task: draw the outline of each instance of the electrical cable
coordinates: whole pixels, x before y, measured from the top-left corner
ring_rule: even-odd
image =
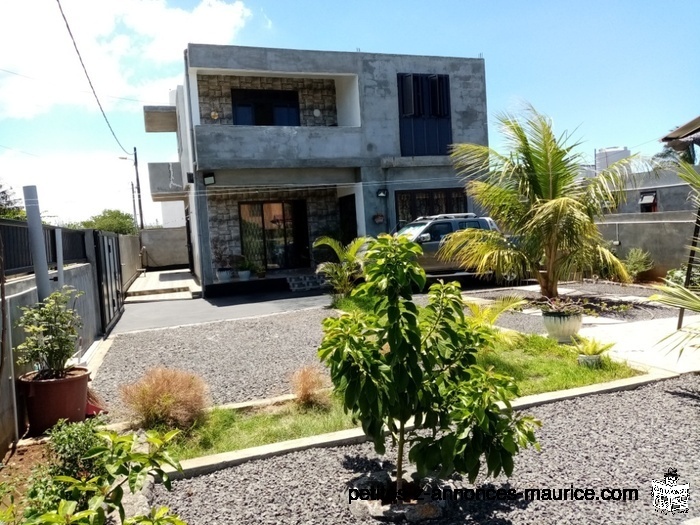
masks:
[[[122,145],[112,127],[102,106],[84,63],[81,55],[62,7],[60,0],[57,0],[57,3],[72,42],[78,56],[80,63],[85,74],[93,94],[105,121],[115,140],[124,153],[133,157],[133,153],[128,152]]]

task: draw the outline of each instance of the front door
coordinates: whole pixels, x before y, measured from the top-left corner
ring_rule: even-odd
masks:
[[[310,263],[309,250],[308,227],[306,209],[306,202],[301,199],[291,201],[284,201],[241,203],[239,211],[242,252],[247,259],[268,270],[308,267]]]
[[[434,222],[422,233],[430,235],[430,240],[422,243],[423,254],[419,258],[420,265],[428,272],[448,271],[453,265],[448,262],[438,260],[437,253],[446,236],[453,232],[452,224],[449,222]]]

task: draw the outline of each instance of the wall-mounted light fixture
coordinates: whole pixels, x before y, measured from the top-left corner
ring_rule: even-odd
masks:
[[[205,186],[215,184],[215,177],[214,173],[205,173],[203,177],[203,182]]]
[[[388,190],[385,188],[381,188],[377,190],[377,197],[382,198],[386,198],[388,195]]]
[[[190,172],[187,172],[187,183],[192,184],[194,183],[194,173]]]
[[[314,109],[313,112],[313,116],[317,118],[320,117],[321,117],[322,112],[318,109]]]
[[[218,120],[219,118],[219,114],[218,112],[214,110],[215,111],[211,111],[210,116],[212,120]]]

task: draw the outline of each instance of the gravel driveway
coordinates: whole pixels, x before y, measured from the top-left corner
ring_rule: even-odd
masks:
[[[117,336],[98,371],[92,386],[106,399],[113,420],[124,419],[125,410],[119,399],[119,386],[138,380],[148,369],[159,366],[188,370],[201,375],[209,385],[211,401],[217,405],[275,396],[289,392],[289,379],[292,373],[302,366],[319,363],[316,352],[322,337],[322,319],[335,314],[326,308],[314,308],[300,311],[251,318],[124,334]]]
[[[604,488],[638,488],[638,501],[537,501],[510,503],[471,502],[440,523],[501,525],[510,524],[640,524],[677,523],[700,514],[700,503],[694,495],[700,486],[700,418],[700,376],[687,375],[630,391],[584,397],[532,408],[527,411],[544,422],[538,434],[543,451],[528,450],[516,458],[514,476],[508,481],[518,492],[528,488],[589,488],[599,491]],[[376,455],[369,444],[338,448],[315,449],[248,463],[208,475],[173,483],[173,492],[169,493],[160,485],[156,489],[153,504],[168,505],[191,525],[234,523],[257,524],[361,524],[378,523],[354,519],[341,497],[344,484],[361,473],[379,469],[383,458]],[[651,479],[661,479],[668,468],[678,468],[679,484],[690,483],[690,514],[662,515],[652,508]],[[507,479],[499,477],[494,483],[498,489]]]

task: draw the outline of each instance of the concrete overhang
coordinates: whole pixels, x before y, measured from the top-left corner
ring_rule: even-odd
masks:
[[[174,201],[186,200],[187,196],[187,187],[183,179],[180,163],[174,162],[172,163],[148,163],[148,168],[151,194],[153,202]]]
[[[177,125],[176,106],[144,106],[144,114],[145,132],[177,132]]]

